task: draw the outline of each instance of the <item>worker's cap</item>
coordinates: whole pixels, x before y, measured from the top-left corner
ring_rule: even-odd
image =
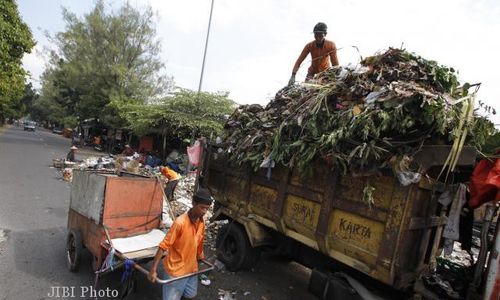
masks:
[[[313,32],[324,32],[326,35],[327,31],[327,25],[325,23],[321,22],[317,23],[314,27]]]
[[[210,192],[205,188],[199,188],[195,193],[193,196],[193,201],[199,204],[202,204],[211,205],[214,200],[214,198],[212,197]]]
[[[69,149],[73,150],[77,150],[78,148],[75,146],[73,146]]]

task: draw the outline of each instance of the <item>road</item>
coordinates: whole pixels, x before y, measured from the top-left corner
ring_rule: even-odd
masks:
[[[93,290],[95,277],[91,273],[90,253],[84,252],[80,269],[77,273],[70,273],[66,266],[66,251],[65,247],[67,215],[71,184],[62,181],[60,171],[51,167],[53,158],[64,157],[69,148],[70,140],[41,129],[34,132],[26,132],[20,127],[0,128],[0,300],[90,299],[92,290],[104,295],[105,291],[111,297],[103,297],[99,299],[120,299],[113,297],[112,291],[120,289],[120,280],[123,270],[120,269],[98,280],[97,290]],[[252,299],[261,300],[284,299],[314,299],[307,291],[307,282],[310,271],[294,263],[281,262],[271,258],[264,258],[254,270],[235,273],[223,272],[209,274],[212,284],[208,287],[199,285],[199,295],[196,299],[219,299],[219,289],[234,292],[234,299]],[[138,289],[129,299],[161,299],[161,287],[148,282],[142,274],[137,274]],[[63,287],[71,297],[63,297]],[[78,159],[84,158],[81,150],[77,155]],[[93,155],[90,150],[86,155]]]

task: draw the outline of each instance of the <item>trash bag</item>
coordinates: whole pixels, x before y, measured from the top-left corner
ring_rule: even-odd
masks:
[[[493,161],[491,161],[484,159],[479,162],[474,169],[471,177],[469,186],[470,194],[470,199],[468,203],[471,208],[475,208],[487,202],[495,200],[500,202],[500,158]]]
[[[399,171],[395,173],[399,181],[403,186],[407,186],[414,183],[418,183],[421,179],[421,175],[422,174],[413,172],[407,171]]]
[[[194,145],[190,147],[187,147],[187,152],[190,163],[194,166],[198,166],[200,161],[201,149],[201,144],[198,142],[200,141],[196,141]]]

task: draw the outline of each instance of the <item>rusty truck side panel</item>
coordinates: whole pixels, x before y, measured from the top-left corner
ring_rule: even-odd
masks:
[[[205,156],[203,170],[206,183],[213,192],[216,200],[222,204],[226,215],[240,220],[250,218],[260,224],[275,230],[325,254],[378,280],[399,289],[404,289],[413,283],[420,272],[432,267],[439,245],[440,233],[446,221],[445,212],[437,203],[438,189],[431,179],[423,177],[420,183],[403,187],[389,171],[376,176],[366,176],[360,177],[342,176],[324,164],[319,163],[313,168],[312,175],[303,179],[297,171],[280,167],[272,168],[271,179],[267,178],[267,169],[262,169],[255,173],[248,168],[229,164],[227,158],[210,147]],[[369,184],[375,188],[373,196],[375,202],[371,206],[363,202],[363,188]],[[444,151],[434,152],[432,157],[422,154],[427,160],[428,166],[436,165],[435,159],[445,161]],[[473,163],[473,158],[461,158],[461,163]]]

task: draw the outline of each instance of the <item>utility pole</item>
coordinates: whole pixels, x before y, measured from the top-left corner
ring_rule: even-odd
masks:
[[[209,39],[211,25],[213,10],[214,4],[214,0],[211,1],[211,6],[208,25],[206,40],[205,45],[203,58],[201,72],[199,83],[198,92],[196,96],[199,100],[199,94],[201,93],[205,64],[207,51]],[[196,132],[196,128],[192,130],[191,145],[191,146],[194,145],[195,141]],[[190,171],[192,167],[192,166],[190,159],[186,170]],[[198,188],[198,178],[196,181],[195,190],[199,189]]]
[[[209,20],[207,32],[205,47],[204,52],[203,60],[202,65],[200,78],[199,83],[198,93],[202,92],[201,91],[203,79],[204,71],[205,64],[207,51],[209,38],[210,32],[211,23],[213,11],[214,4],[214,0],[211,1],[211,6]]]

